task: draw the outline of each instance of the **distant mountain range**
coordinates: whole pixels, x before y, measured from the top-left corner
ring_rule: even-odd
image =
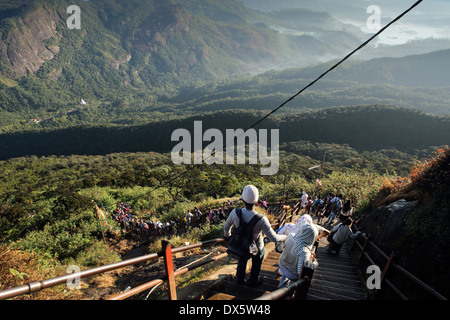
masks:
[[[28,113],[38,112],[53,112],[83,98],[94,103],[114,102],[124,96],[145,93],[153,95],[171,95],[180,86],[219,80],[235,75],[260,73],[266,70],[308,65],[340,56],[361,41],[354,29],[345,30],[344,25],[325,13],[313,13],[300,10],[302,24],[293,26],[298,29],[310,24],[309,30],[298,33],[285,32],[293,23],[292,12],[268,14],[248,8],[236,0],[206,0],[202,1],[180,0],[105,0],[79,1],[81,29],[68,29],[67,22],[71,14],[66,12],[72,0],[41,0],[17,1],[1,0],[0,8],[0,111]],[[322,21],[323,29],[318,29],[318,21]]]
[[[277,5],[278,11],[265,12],[247,7],[250,1],[221,0],[105,0],[79,1],[81,29],[68,30],[66,23],[69,15],[66,8],[74,3],[68,0],[43,0],[15,1],[1,0],[0,6],[0,111],[28,113],[51,112],[86,99],[94,105],[112,103],[130,95],[173,96],[181,86],[201,85],[241,74],[256,74],[267,70],[291,67],[303,67],[343,56],[368,37],[359,28],[341,22],[326,11],[326,2],[318,2],[315,7],[311,1],[302,1],[302,7],[282,9],[287,0]],[[419,56],[405,60],[381,60],[364,63],[335,73],[335,78],[352,80],[362,83],[377,83],[413,86],[425,84],[426,87],[447,86],[447,75],[442,72],[448,66],[448,51],[430,56]],[[302,74],[319,69],[303,69]]]
[[[73,4],[70,0],[44,0],[14,1],[0,0],[0,132],[34,130],[29,136],[19,134],[16,146],[9,144],[11,135],[1,136],[5,143],[4,157],[26,154],[26,149],[18,147],[26,140],[29,152],[50,154],[47,147],[31,152],[39,144],[31,135],[41,136],[51,146],[50,136],[60,142],[61,136],[98,131],[133,134],[145,129],[136,125],[167,119],[183,119],[204,113],[236,109],[271,110],[329,67],[337,57],[342,57],[367,37],[359,28],[342,22],[326,10],[326,1],[304,1],[301,7],[280,7],[266,12],[245,6],[250,1],[226,0],[94,0],[77,2],[81,10],[81,29],[68,29],[65,22],[68,18],[67,7]],[[448,102],[450,82],[449,69],[450,49],[425,54],[394,58],[382,58],[365,61],[348,61],[284,109],[293,114],[299,111],[333,107],[382,104],[419,109],[425,112],[446,115],[450,113]],[[164,143],[143,149],[165,151]],[[40,131],[44,128],[66,128],[61,131]],[[76,149],[62,146],[56,151]],[[338,3],[354,6],[355,1]],[[120,130],[116,125],[132,125]],[[80,107],[81,98],[89,103]],[[130,149],[133,144],[126,143],[123,148]],[[92,145],[99,151],[104,146]],[[104,151],[117,150],[109,147]],[[283,69],[288,66],[297,68]]]
[[[69,66],[82,68],[88,72],[94,72],[88,67],[93,63],[99,68],[124,69],[122,74],[118,73],[130,86],[139,81],[151,86],[161,82],[161,78],[176,79],[186,74],[215,79],[225,75],[249,72],[258,72],[282,65],[297,64],[306,64],[317,60],[317,56],[337,55],[357,42],[353,35],[342,32],[343,42],[335,37],[307,36],[300,34],[287,36],[268,27],[264,23],[267,19],[272,25],[282,24],[287,13],[269,16],[246,7],[237,0],[220,1],[216,0],[193,1],[189,0],[169,0],[165,1],[151,0],[94,0],[87,2],[77,2],[81,9],[81,30],[68,30],[65,23],[69,16],[65,11],[72,2],[64,0],[33,0],[29,1],[2,1],[0,5],[2,20],[0,27],[1,35],[0,49],[1,71],[3,76],[20,77],[39,71],[40,78],[66,80]],[[337,26],[342,27],[340,23],[324,13],[303,14],[302,25],[318,24],[317,17],[321,19],[323,32],[333,33]],[[311,46],[311,38],[317,42],[316,46]],[[58,61],[66,61],[65,65],[61,65]],[[302,50],[303,45],[309,49]]]

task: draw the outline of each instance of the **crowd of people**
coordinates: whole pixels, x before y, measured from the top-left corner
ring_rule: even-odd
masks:
[[[273,230],[265,217],[261,218],[259,222],[253,227],[252,233],[257,249],[254,253],[238,258],[236,277],[236,282],[256,287],[261,281],[259,274],[264,254],[264,246],[260,244],[263,234],[276,243],[277,251],[281,253],[278,263],[281,277],[280,287],[291,281],[295,281],[302,277],[303,267],[314,268],[317,264],[313,250],[314,242],[323,237],[327,237],[329,244],[327,249],[328,253],[334,251],[338,254],[342,245],[350,239],[358,237],[361,232],[353,233],[351,228],[353,223],[351,216],[353,212],[352,200],[344,200],[342,194],[330,194],[323,198],[319,196],[310,196],[304,191],[293,209],[300,207],[298,211],[299,217],[295,223],[289,223],[277,230]],[[224,235],[227,239],[231,235],[230,231],[233,224],[238,228],[242,220],[247,224],[258,215],[254,209],[255,205],[259,204],[257,187],[249,185],[244,188],[242,196],[245,205],[239,217],[235,209],[230,214],[224,226]],[[245,281],[245,268],[249,259],[253,259],[249,279]],[[333,228],[329,230],[335,221],[335,219],[339,219]],[[317,223],[313,223],[313,217],[317,217]],[[285,209],[292,209],[286,205]],[[326,218],[325,222],[319,223]]]
[[[225,220],[231,210],[232,207],[237,205],[237,202],[230,199],[220,206],[207,209],[205,209],[203,213],[197,205],[193,211],[189,210],[188,209],[184,217],[184,229],[181,221],[176,221],[174,220],[163,222],[156,218],[139,218],[133,215],[131,209],[131,205],[121,202],[117,204],[116,209],[112,211],[111,218],[120,225],[120,230],[122,234],[127,234],[140,239],[144,241],[149,240],[153,237],[174,235],[180,232],[186,232],[192,227],[207,223],[212,224],[219,224]],[[264,201],[264,206],[268,206],[267,205]]]
[[[304,190],[302,195],[298,201],[298,205],[300,205],[300,208],[305,210],[306,213],[318,217],[318,224],[326,225],[330,226],[334,223],[336,218],[342,222],[352,215],[354,209],[353,204],[351,199],[344,199],[343,194],[339,194],[329,193],[326,197],[316,196],[309,196]],[[326,218],[325,222],[322,221]]]
[[[264,254],[263,234],[268,238],[276,243],[276,248],[281,254],[279,260],[279,271],[281,275],[280,287],[290,281],[296,281],[301,275],[305,264],[315,260],[312,248],[316,240],[322,237],[327,237],[328,243],[328,252],[334,251],[338,254],[341,247],[348,240],[357,237],[361,232],[354,233],[351,229],[353,222],[351,216],[354,210],[351,200],[345,200],[341,194],[336,194],[331,193],[324,197],[316,196],[310,196],[304,191],[293,208],[299,207],[299,217],[295,223],[289,223],[277,230],[273,230],[266,216],[257,213],[254,207],[258,206],[267,211],[268,207],[267,202],[260,200],[257,188],[253,186],[247,186],[243,191],[241,199],[244,203],[239,217],[235,208],[238,204],[229,200],[221,206],[204,209],[203,213],[199,207],[187,211],[184,218],[184,228],[178,228],[177,221],[162,222],[156,219],[140,219],[132,215],[130,205],[121,202],[112,213],[112,218],[120,224],[122,231],[149,240],[152,236],[171,235],[176,233],[189,231],[193,227],[206,223],[213,224],[219,224],[225,221],[224,228],[224,236],[229,239],[232,225],[239,226],[241,219],[247,223],[256,215],[260,218],[253,230],[255,245],[254,252],[238,260],[236,278],[239,283],[257,286],[260,282],[259,273]],[[245,280],[245,272],[247,261],[252,258],[252,267],[249,280]],[[316,223],[312,223],[315,217]]]
[[[167,235],[176,233],[177,229],[177,225],[176,221],[161,222],[159,219],[149,219],[139,218],[132,215],[131,210],[131,206],[120,201],[115,210],[111,214],[112,219],[116,221],[120,226],[121,232],[125,234],[126,233],[139,238],[143,238],[145,240],[152,236],[156,236]]]

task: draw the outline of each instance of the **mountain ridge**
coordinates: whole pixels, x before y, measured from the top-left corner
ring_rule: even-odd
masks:
[[[255,129],[280,129],[280,144],[298,141],[305,141],[327,143],[347,144],[359,151],[392,148],[407,152],[432,146],[442,146],[450,142],[450,118],[432,116],[413,110],[388,106],[339,107],[293,115],[276,115],[266,120]],[[0,134],[0,143],[3,147],[0,151],[0,159],[5,159],[30,155],[36,156],[82,154],[89,155],[101,155],[119,152],[156,152],[163,153],[170,152],[175,145],[171,140],[172,132],[177,129],[184,128],[193,133],[193,121],[202,121],[204,130],[215,128],[223,132],[227,129],[245,129],[263,117],[264,112],[251,112],[244,110],[234,110],[213,113],[137,126],[89,126],[4,134]]]

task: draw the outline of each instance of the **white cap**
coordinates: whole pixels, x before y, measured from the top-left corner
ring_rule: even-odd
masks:
[[[251,185],[246,185],[248,186],[244,187],[242,194],[242,197],[241,197],[244,202],[250,204],[254,204],[258,202],[259,196],[259,192],[257,188],[255,186]]]

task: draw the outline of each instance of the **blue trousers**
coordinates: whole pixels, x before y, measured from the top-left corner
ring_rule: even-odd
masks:
[[[331,211],[327,221],[324,223],[327,224],[330,222],[334,222],[333,221],[336,216],[334,212],[332,210],[332,213]]]

